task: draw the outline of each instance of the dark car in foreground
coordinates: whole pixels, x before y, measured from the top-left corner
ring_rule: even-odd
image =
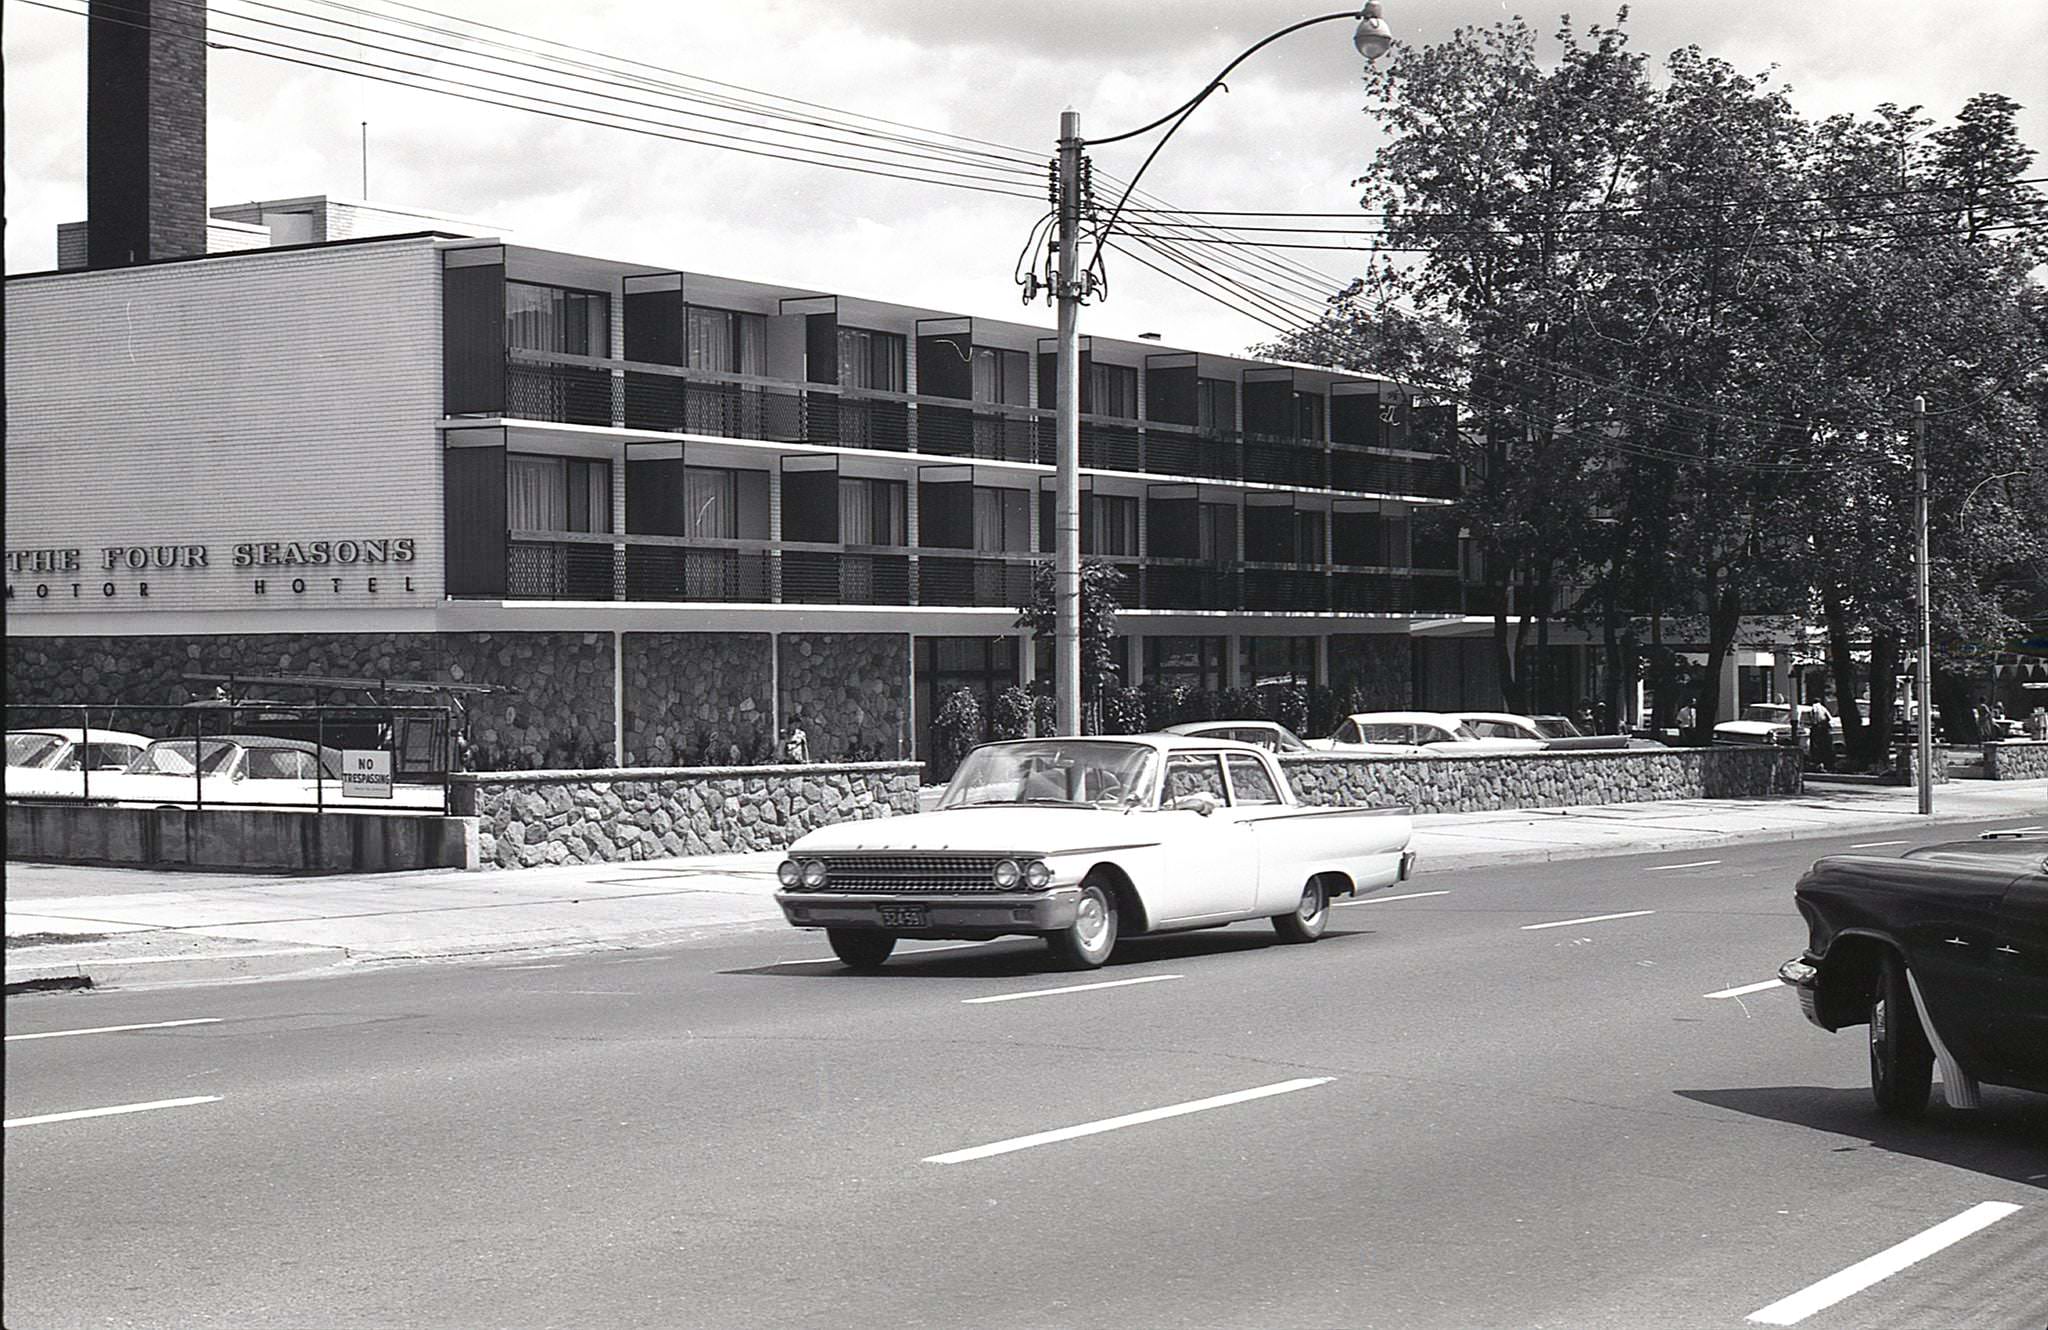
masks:
[[[1798,881],[1794,899],[1809,928],[1809,948],[1779,969],[1780,978],[1797,989],[1805,1016],[1826,1031],[1867,1024],[1872,1092],[1880,1111],[1901,1116],[1915,1115],[1927,1106],[1934,1066],[1940,1065],[1944,1098],[1951,1108],[1977,1108],[1981,1083],[2048,1093],[2048,834],[1991,833],[1977,840],[1917,848],[1898,858],[1846,854],[1822,858]]]

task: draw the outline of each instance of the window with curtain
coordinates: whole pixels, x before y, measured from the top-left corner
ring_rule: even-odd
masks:
[[[1311,393],[1295,393],[1296,439],[1305,443],[1321,443],[1325,436],[1324,424],[1326,407],[1325,399],[1321,394]]]
[[[1227,380],[1203,378],[1198,380],[1197,402],[1198,412],[1197,428],[1206,433],[1232,434],[1237,430],[1236,384]]]
[[[906,486],[904,482],[875,479],[842,477],[839,486],[840,541],[848,545],[907,545]]]
[[[974,547],[977,552],[988,553],[1022,550],[1028,548],[1029,491],[991,487],[974,487]]]
[[[1083,494],[1083,553],[1110,556],[1135,556],[1138,552],[1138,524],[1137,501],[1134,496]]]
[[[1137,418],[1137,372],[1135,367],[1110,364],[1091,360],[1089,369],[1091,397],[1090,415],[1131,419]]]
[[[507,346],[517,350],[602,357],[610,355],[609,302],[606,294],[524,282],[506,282]]]
[[[1327,515],[1320,511],[1296,511],[1295,549],[1294,558],[1297,563],[1321,566],[1325,561],[1325,536]]]
[[[1207,562],[1225,564],[1233,563],[1238,559],[1236,510],[1232,504],[1205,503],[1200,505],[1198,517],[1199,558]]]
[[[837,331],[838,345],[838,376],[841,387],[896,392],[906,391],[906,339],[900,334],[841,326]]]
[[[766,368],[766,321],[764,315],[691,305],[688,310],[688,363],[690,367],[717,372],[762,375]]]
[[[1028,358],[1024,351],[978,347],[974,350],[972,363],[973,385],[973,400],[980,402],[1024,406],[1029,406]]]
[[[507,459],[507,517],[509,530],[603,532],[611,530],[611,469],[608,461],[512,453]]]
[[[734,472],[725,469],[690,467],[685,472],[686,529],[689,535],[706,538],[735,538],[738,534],[738,507],[737,478]]]

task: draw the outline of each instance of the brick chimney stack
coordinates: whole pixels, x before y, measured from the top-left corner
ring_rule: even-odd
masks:
[[[89,0],[87,123],[87,262],[92,267],[115,266],[207,252],[205,7],[190,0]]]

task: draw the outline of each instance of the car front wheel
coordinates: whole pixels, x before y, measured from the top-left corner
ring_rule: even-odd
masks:
[[[870,972],[880,969],[893,951],[897,940],[895,935],[870,929],[835,929],[826,929],[828,941],[834,953],[847,967],[856,971]]]
[[[1273,925],[1281,941],[1285,943],[1305,943],[1315,941],[1324,934],[1329,920],[1330,904],[1322,879],[1316,878],[1308,883],[1296,908],[1288,913],[1272,917]]]
[[[1902,959],[1888,951],[1879,970],[1869,1013],[1869,1041],[1871,1090],[1878,1109],[1887,1115],[1914,1117],[1926,1109],[1930,1096],[1933,1059],[1932,1050],[1914,1006]]]
[[[1106,962],[1115,946],[1118,934],[1118,918],[1114,897],[1099,881],[1091,880],[1083,884],[1074,923],[1058,932],[1047,935],[1047,943],[1056,962],[1063,968],[1073,970],[1096,969]]]

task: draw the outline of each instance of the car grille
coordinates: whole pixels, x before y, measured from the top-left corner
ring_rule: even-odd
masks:
[[[1008,856],[1000,854],[924,854],[824,855],[827,872],[826,891],[856,893],[937,894],[1000,892],[993,879],[994,866]]]

